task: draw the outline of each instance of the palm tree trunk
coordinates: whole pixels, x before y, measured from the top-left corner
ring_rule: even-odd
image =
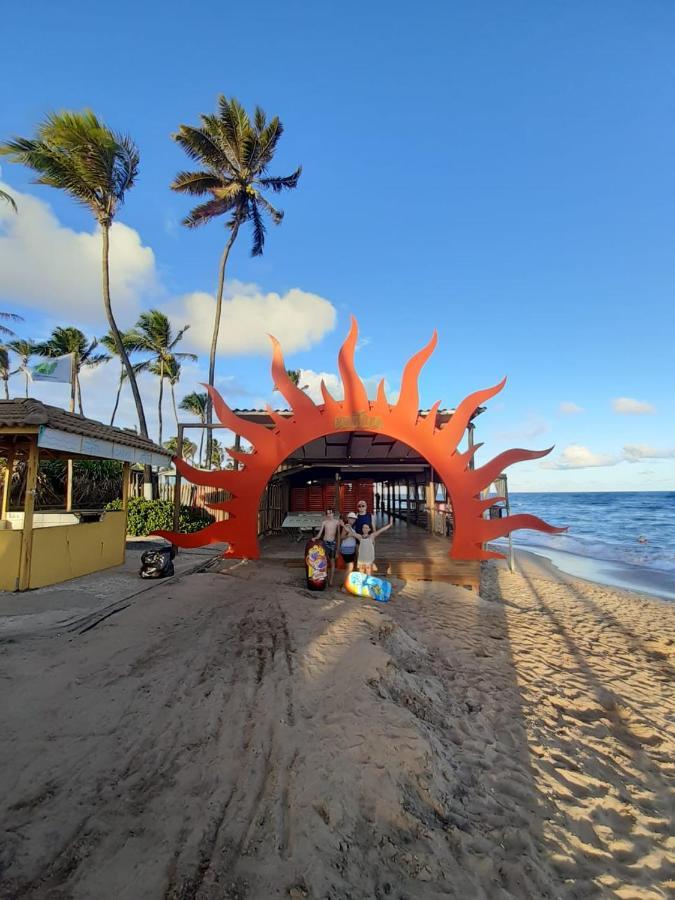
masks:
[[[76,377],[77,392],[79,411],[80,415],[84,417],[82,401],[81,386],[79,376],[79,372]]]
[[[124,365],[130,383],[138,417],[141,436],[148,437],[148,431],[143,406],[134,371],[125,348],[117,325],[112,312],[109,277],[109,235],[110,223],[101,223],[102,235],[102,285],[104,306],[108,323],[116,345],[117,351]],[[144,466],[144,479],[145,485],[152,485],[151,466]]]
[[[76,387],[77,379],[77,366],[73,358],[71,373],[71,387],[70,410],[71,414],[75,412],[76,400],[76,395],[77,391]]]
[[[171,391],[172,403],[173,407],[177,431],[178,429],[178,419],[176,403],[174,386],[173,382],[170,383]]]
[[[222,299],[226,266],[230,251],[238,232],[240,222],[238,217],[233,223],[231,233],[221,258],[216,299],[216,307],[209,361],[209,371],[208,384],[213,388],[215,375],[215,363],[222,307]],[[206,443],[206,467],[210,469],[210,463],[212,452],[212,430],[208,427]],[[212,425],[212,403],[210,393],[207,398],[206,419],[208,425]]]
[[[202,429],[201,432],[199,452],[199,462],[200,466],[203,466],[203,449],[204,433],[204,429]]]
[[[121,370],[120,376],[116,399],[114,407],[111,418],[110,425],[113,426],[120,399],[121,391],[123,384],[124,369]]]
[[[9,400],[10,399],[8,387],[8,378],[4,378],[4,385],[5,399]]]
[[[158,410],[159,432],[159,444],[162,445],[162,431],[163,427],[162,416],[163,387],[164,372],[163,359],[160,359],[160,376],[159,397]]]
[[[29,394],[29,386],[28,363],[29,361],[27,357],[23,361],[24,372],[25,380],[25,397],[28,398]]]

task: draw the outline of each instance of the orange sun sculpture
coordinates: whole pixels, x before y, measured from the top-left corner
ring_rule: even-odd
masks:
[[[324,404],[315,404],[288,376],[279,342],[271,336],[273,348],[272,373],[275,386],[291,407],[292,417],[283,417],[267,406],[267,412],[275,425],[271,428],[243,420],[234,413],[215,389],[208,387],[219,422],[254,445],[252,454],[228,449],[229,455],[243,467],[238,470],[205,471],[195,468],[175,456],[174,463],[181,475],[193,483],[223,490],[231,495],[227,501],[208,505],[213,509],[224,509],[230,514],[227,520],[211,524],[196,533],[186,534],[164,531],[152,532],[185,549],[220,542],[228,543],[226,554],[235,558],[260,558],[257,524],[260,499],[272,475],[291,454],[306,443],[337,432],[354,430],[386,435],[411,447],[433,467],[445,485],[454,513],[454,533],[449,557],[458,560],[477,560],[503,558],[503,554],[485,549],[484,544],[517,529],[531,529],[551,533],[565,532],[530,514],[511,515],[500,519],[484,519],[484,511],[505,498],[480,499],[480,494],[505,468],[516,462],[547,456],[552,448],[541,451],[514,449],[503,452],[479,468],[471,469],[470,463],[480,443],[461,453],[457,448],[474,411],[503,389],[506,379],[492,387],[474,392],[461,402],[446,425],[435,427],[439,400],[424,417],[419,415],[418,377],[437,344],[436,331],[427,345],[411,358],[404,369],[398,402],[390,405],[385,395],[383,379],[379,384],[375,401],[370,401],[353,362],[359,327],[353,317],[350,330],[337,358],[345,399],[336,401],[321,381]]]

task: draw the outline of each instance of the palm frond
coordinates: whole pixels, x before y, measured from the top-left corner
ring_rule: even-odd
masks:
[[[220,176],[213,173],[202,171],[191,172],[181,171],[176,176],[170,186],[172,190],[193,195],[201,195],[217,189],[223,187],[225,180]]]
[[[214,199],[206,202],[192,209],[188,215],[183,220],[183,224],[191,228],[197,227],[206,223],[217,216],[225,213],[233,209],[237,204],[237,200],[234,198],[230,200],[226,199]]]
[[[288,176],[282,177],[264,177],[259,179],[259,182],[262,186],[271,188],[276,194],[286,189],[292,189],[296,188],[302,171],[302,166],[299,166],[297,170]]]
[[[253,242],[251,252],[252,257],[259,256],[263,254],[265,238],[265,227],[255,198],[250,198],[248,206],[248,217],[251,220],[253,229]]]
[[[18,212],[17,205],[13,197],[8,193],[4,191],[0,190],[0,198],[9,204],[13,208],[14,212]]]
[[[263,195],[256,191],[256,199],[270,216],[275,224],[280,224],[283,219],[284,215],[283,211],[277,210]]]
[[[228,170],[230,163],[219,144],[207,130],[185,125],[181,125],[178,132],[172,136],[176,140],[191,159],[204,163],[217,170]]]

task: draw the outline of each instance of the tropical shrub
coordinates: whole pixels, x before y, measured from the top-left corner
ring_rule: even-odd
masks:
[[[174,507],[173,502],[161,500],[147,500],[143,498],[130,498],[128,503],[127,534],[134,536],[145,536],[156,530],[173,530],[173,515]],[[179,531],[186,533],[197,531],[214,521],[213,517],[202,510],[181,504],[179,520]],[[116,500],[106,505],[106,510],[118,510],[122,508],[122,500]]]

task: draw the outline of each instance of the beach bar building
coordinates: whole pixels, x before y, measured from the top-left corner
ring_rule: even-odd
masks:
[[[23,590],[45,586],[122,564],[125,556],[127,506],[130,468],[133,464],[165,466],[172,456],[165,449],[132,431],[106,425],[29,398],[0,401],[0,459],[5,460],[0,513],[0,590]],[[100,509],[73,510],[71,500],[72,482],[68,478],[62,509],[35,510],[36,491],[40,461],[48,459],[76,460],[81,459],[115,460],[122,463],[121,497],[123,509],[111,511]],[[20,509],[11,509],[11,488],[13,471],[22,463],[25,475],[25,488]]]

